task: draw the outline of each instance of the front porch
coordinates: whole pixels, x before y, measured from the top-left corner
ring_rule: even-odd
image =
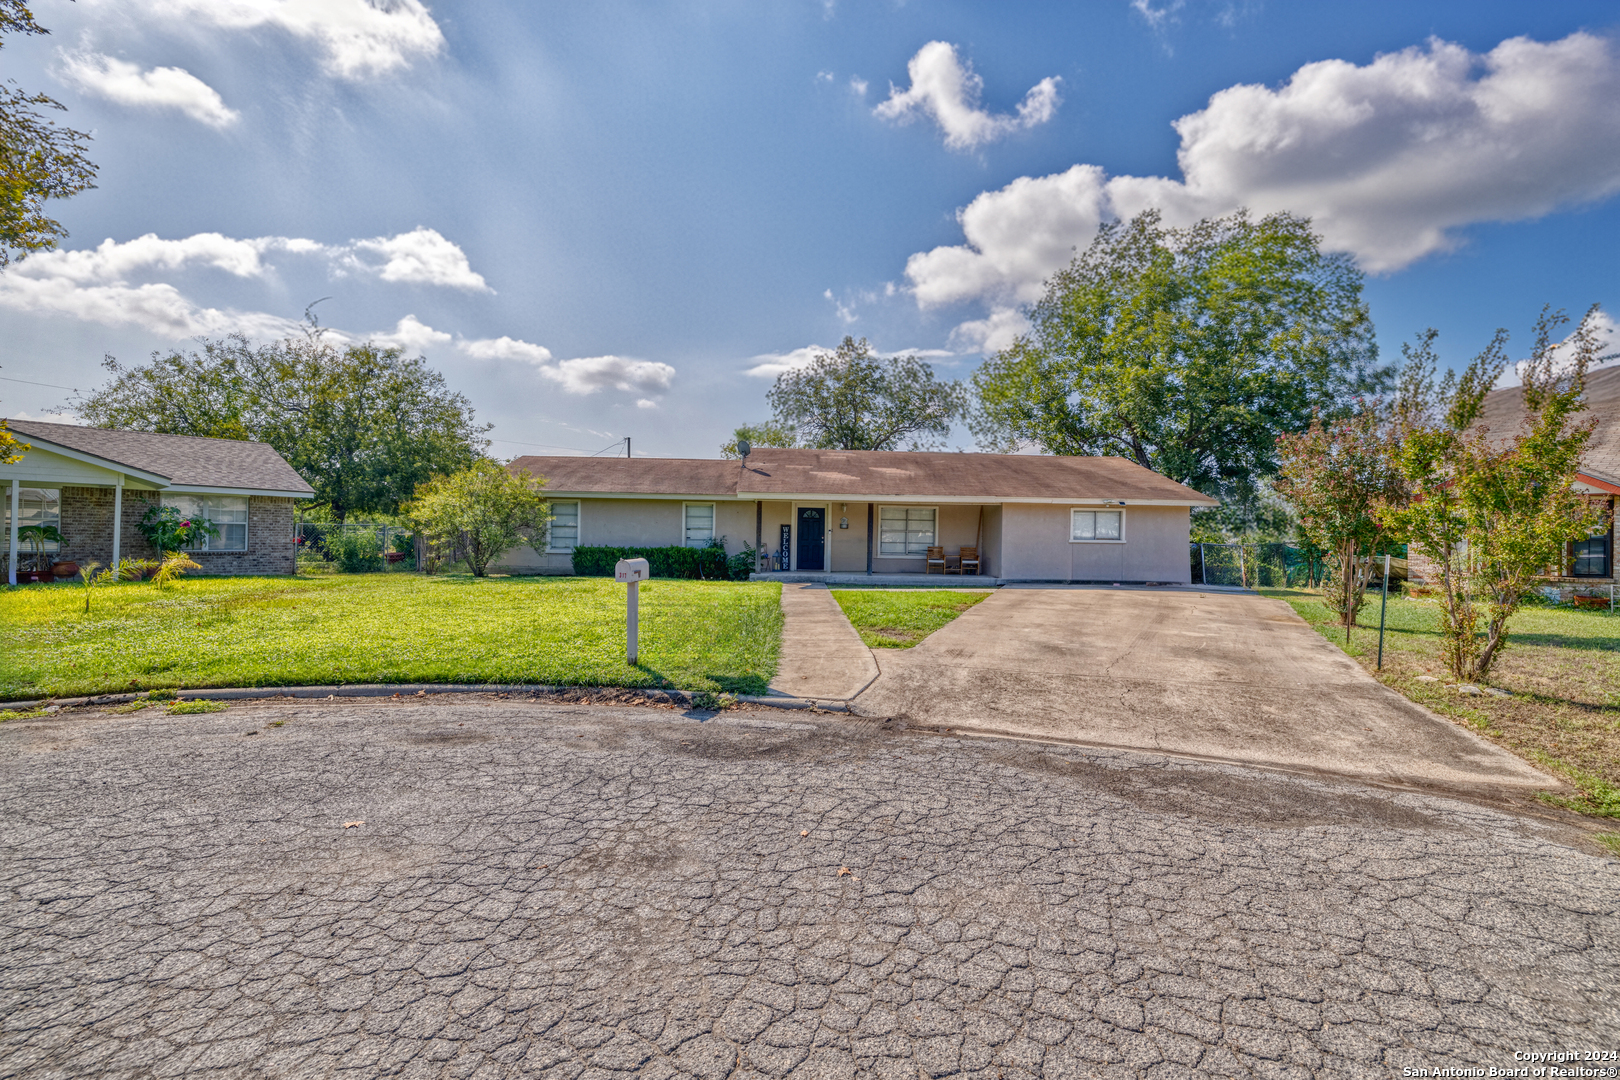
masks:
[[[831,586],[910,587],[964,588],[975,589],[1000,587],[1003,583],[1001,578],[987,575],[922,573],[918,572],[893,573],[784,571],[755,572],[749,579],[753,581],[774,581],[786,583],[821,583]]]

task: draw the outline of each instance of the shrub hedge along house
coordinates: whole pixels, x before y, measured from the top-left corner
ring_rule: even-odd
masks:
[[[4,548],[0,552],[10,584],[17,583],[19,556],[26,561],[32,546],[18,541],[17,529],[30,525],[54,525],[64,542],[43,547],[53,560],[114,565],[120,559],[157,557],[136,526],[151,504],[172,505],[188,516],[202,515],[220,530],[188,553],[209,574],[291,574],[295,572],[294,501],[312,497],[313,490],[272,447],[261,443],[105,429],[25,420],[7,422],[16,438],[29,446],[19,462],[0,466],[0,494],[4,499]]]
[[[928,549],[939,548],[954,563],[963,546],[978,549],[981,576],[1002,580],[1190,583],[1189,532],[1191,507],[1217,505],[1215,500],[1122,458],[756,448],[746,460],[554,457],[518,457],[508,468],[544,478],[554,516],[546,552],[521,547],[507,556],[503,569],[514,572],[572,574],[574,548],[704,548],[719,539],[732,555],[747,547],[766,554],[769,571],[815,575],[926,573]]]

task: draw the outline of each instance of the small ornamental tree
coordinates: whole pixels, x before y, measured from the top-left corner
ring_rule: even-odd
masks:
[[[1324,603],[1341,617],[1347,639],[1365,599],[1376,546],[1386,539],[1386,509],[1404,503],[1404,483],[1392,460],[1390,440],[1374,408],[1366,407],[1349,417],[1324,423],[1318,415],[1304,433],[1280,435],[1276,445],[1281,467],[1273,486],[1296,508],[1301,531],[1325,553],[1328,572],[1323,583]]]
[[[464,559],[474,577],[486,577],[488,567],[509,551],[525,543],[543,552],[550,518],[549,507],[542,494],[543,481],[527,474],[515,474],[490,459],[480,459],[468,468],[452,474],[433,478],[417,487],[415,499],[405,507],[407,517],[437,551],[448,553],[451,560]]]
[[[1595,305],[1565,342],[1554,342],[1553,333],[1569,319],[1561,312],[1542,310],[1530,359],[1519,366],[1526,417],[1518,433],[1493,432],[1478,423],[1484,398],[1505,368],[1505,330],[1458,375],[1450,372],[1435,389],[1434,330],[1424,332],[1415,348],[1408,347],[1397,406],[1398,447],[1395,460],[1413,495],[1410,501],[1389,511],[1387,520],[1439,568],[1443,655],[1454,678],[1483,682],[1507,641],[1507,623],[1541,574],[1562,564],[1565,543],[1588,534],[1596,522],[1594,509],[1573,489],[1580,458],[1596,421],[1579,418],[1587,370],[1598,357]]]

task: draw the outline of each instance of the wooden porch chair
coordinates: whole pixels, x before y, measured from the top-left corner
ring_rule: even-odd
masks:
[[[946,563],[943,546],[931,546],[927,548],[925,573],[931,573],[936,572],[936,566],[943,575],[946,571]]]
[[[967,574],[971,566],[971,573],[977,575],[981,572],[977,546],[963,546],[959,549],[960,553],[958,564],[958,573]]]

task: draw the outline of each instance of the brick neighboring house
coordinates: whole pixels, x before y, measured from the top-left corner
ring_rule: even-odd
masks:
[[[16,438],[30,447],[19,462],[0,466],[0,495],[4,501],[4,535],[0,555],[8,583],[15,584],[20,563],[30,561],[30,545],[18,541],[16,529],[31,524],[54,524],[65,538],[62,544],[45,546],[51,560],[114,565],[121,558],[152,558],[157,556],[136,526],[152,502],[175,505],[188,515],[201,514],[218,526],[221,533],[188,552],[207,574],[290,574],[295,572],[294,509],[296,500],[310,498],[314,490],[268,444],[96,428],[25,420],[7,421]]]
[[[1597,419],[1597,424],[1582,459],[1574,487],[1605,512],[1605,526],[1594,536],[1567,545],[1563,565],[1547,575],[1548,583],[1569,590],[1585,586],[1608,586],[1616,583],[1616,509],[1620,502],[1620,365],[1600,368],[1588,374],[1584,397],[1585,411],[1576,417],[1580,420]],[[1484,400],[1481,425],[1505,437],[1518,432],[1527,416],[1520,387],[1492,391]],[[1418,584],[1438,580],[1437,570],[1430,561],[1414,554],[1409,564],[1411,580]]]

